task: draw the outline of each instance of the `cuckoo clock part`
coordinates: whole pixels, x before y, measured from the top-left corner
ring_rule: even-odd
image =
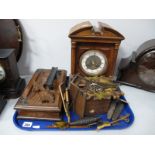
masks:
[[[58,70],[58,68],[54,66],[51,70],[47,69],[38,69],[34,74],[32,78],[28,84],[22,95],[15,106],[15,108],[18,112],[18,119],[22,119],[51,120],[55,120],[60,121],[62,116],[62,103],[61,96],[59,90],[60,83],[61,84],[65,84],[66,76],[67,72],[64,70]],[[63,87],[63,94],[64,92],[64,85]]]

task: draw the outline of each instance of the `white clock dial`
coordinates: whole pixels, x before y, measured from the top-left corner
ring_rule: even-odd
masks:
[[[89,50],[85,52],[80,58],[80,67],[84,73],[90,76],[95,76],[100,75],[106,72],[107,66],[107,59],[105,55],[98,50]]]
[[[0,65],[0,81],[4,80],[6,75],[5,72],[4,68]]]

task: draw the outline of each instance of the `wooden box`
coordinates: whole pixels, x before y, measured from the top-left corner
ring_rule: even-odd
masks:
[[[51,70],[45,69],[38,69],[33,76],[26,88],[24,92],[18,101],[14,108],[18,111],[18,119],[32,119],[51,120],[61,120],[62,105],[62,101],[61,96],[59,90],[59,86],[60,84],[65,82],[66,78],[66,71],[64,70],[58,70],[56,77],[54,80],[53,87],[54,88],[50,89],[45,88],[45,84],[51,72]]]
[[[101,100],[94,97],[95,96],[89,97],[86,92],[86,90],[88,88],[84,87],[80,88],[79,85],[80,82],[78,81],[83,81],[78,78],[80,77],[75,77],[77,78],[73,78],[70,85],[70,91],[71,99],[73,107],[73,111],[82,118],[87,116],[91,116],[99,114],[103,114],[107,112],[108,111],[111,100],[111,97],[106,98]]]

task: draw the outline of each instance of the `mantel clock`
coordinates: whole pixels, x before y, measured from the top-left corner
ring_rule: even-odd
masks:
[[[117,31],[113,29],[108,25],[100,22],[98,23],[98,27],[94,27],[90,22],[84,22],[82,23],[77,25],[73,27],[70,31],[69,36],[71,39],[71,74],[74,74],[79,73],[84,76],[100,76],[98,75],[113,76],[114,74],[115,66],[118,52],[119,46],[121,42],[124,38],[124,36],[122,35]]]

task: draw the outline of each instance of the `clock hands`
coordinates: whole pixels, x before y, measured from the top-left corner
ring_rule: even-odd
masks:
[[[103,62],[106,62],[106,57],[98,51],[96,50],[94,55],[94,50],[90,51],[92,50],[86,52],[81,56],[80,60],[81,66],[82,71],[88,74],[89,75],[98,75],[104,72],[106,67],[106,64]]]
[[[96,64],[95,61],[92,60],[91,62],[93,66],[94,65]]]

